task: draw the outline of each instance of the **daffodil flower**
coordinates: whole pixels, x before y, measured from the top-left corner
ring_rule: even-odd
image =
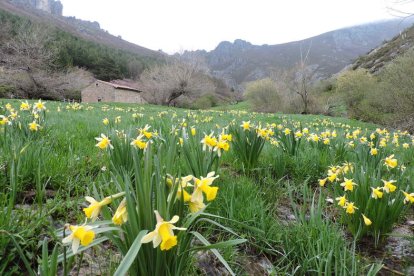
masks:
[[[354,180],[352,179],[350,179],[344,178],[344,182],[340,184],[340,185],[345,188],[343,189],[346,191],[353,191],[354,187],[354,186],[358,185],[352,181]]]
[[[392,184],[396,182],[395,180],[391,180],[387,181],[386,180],[382,180],[384,184],[384,187],[382,189],[387,193],[393,192],[395,191],[397,187],[394,185]]]
[[[68,227],[71,232],[71,234],[63,239],[62,242],[64,244],[72,243],[72,250],[74,254],[76,254],[80,245],[84,246],[88,246],[94,239],[95,237],[95,233],[92,226],[84,225],[79,226],[69,225]]]
[[[106,135],[102,134],[101,133],[101,137],[95,138],[98,142],[96,145],[96,147],[99,147],[101,149],[107,149],[108,147],[112,149],[113,149],[113,146],[111,145],[111,141]]]
[[[100,212],[102,207],[111,203],[113,199],[115,199],[121,197],[125,195],[125,192],[121,192],[104,198],[102,201],[98,201],[91,197],[86,195],[85,200],[89,202],[90,204],[88,207],[83,209],[84,212],[87,218],[92,219],[92,221],[95,221],[99,215]]]
[[[382,187],[379,187],[375,188],[371,187],[372,191],[371,197],[375,199],[381,199],[383,196],[383,192],[381,192]]]
[[[338,206],[344,207],[346,204],[347,203],[345,195],[341,197],[337,197],[336,199],[338,202]]]
[[[127,209],[126,202],[126,198],[124,198],[121,202],[116,211],[112,219],[112,222],[116,225],[121,225],[127,222],[128,220]]]
[[[21,102],[20,109],[22,111],[28,111],[30,108],[30,106],[28,102],[26,100],[25,102]]]
[[[318,181],[320,186],[323,187],[324,187],[328,178],[323,178],[325,179],[319,179]]]
[[[366,226],[370,226],[372,223],[372,221],[363,214],[362,215],[364,222],[364,223]]]
[[[148,142],[143,141],[143,136],[142,134],[140,135],[135,139],[134,138],[130,144],[131,145],[136,148],[138,149],[145,150],[147,148],[148,144]]]
[[[40,126],[40,125],[36,123],[36,121],[31,122],[33,123],[29,123],[29,130],[34,131],[38,131],[38,130]]]
[[[35,112],[39,112],[45,110],[46,110],[46,108],[44,104],[44,101],[43,103],[40,99],[38,102],[34,104],[34,110]]]
[[[214,177],[215,173],[214,171],[209,173],[208,174],[205,178],[201,176],[201,179],[194,177],[195,187],[194,191],[192,195],[192,201],[195,202],[203,202],[202,197],[203,197],[202,193],[206,194],[207,201],[211,201],[215,199],[217,194],[218,188],[219,187],[212,187],[210,186],[217,177],[218,179],[219,175],[215,176]]]
[[[250,121],[243,121],[241,127],[245,130],[250,130]]]
[[[391,155],[387,157],[386,157],[384,161],[386,166],[389,168],[395,168],[398,164],[398,163],[397,159],[393,158],[394,156],[395,155]]]
[[[412,203],[414,203],[414,193],[410,193],[410,194],[406,192],[403,191],[404,197],[405,195],[404,204],[405,204],[409,202]]]
[[[211,151],[214,147],[218,146],[217,145],[217,139],[213,136],[213,132],[209,135],[205,135],[205,136],[201,141],[201,142],[203,145],[203,151],[205,151],[208,146]]]
[[[356,209],[359,209],[353,204],[355,203],[349,202],[348,202],[342,207],[346,209],[346,213],[350,214],[354,214]]]
[[[155,212],[157,223],[154,231],[149,233],[142,238],[141,243],[148,243],[152,241],[154,249],[160,245],[160,249],[163,251],[165,250],[169,250],[177,244],[177,236],[175,236],[173,230],[180,230],[182,231],[187,229],[185,228],[180,228],[173,225],[179,220],[179,216],[175,215],[170,221],[166,221],[162,218],[157,210],[153,211]]]

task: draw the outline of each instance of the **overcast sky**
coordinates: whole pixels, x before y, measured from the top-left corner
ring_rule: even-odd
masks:
[[[214,49],[218,43],[225,40],[230,41],[240,38],[255,44],[277,44],[306,38],[340,28],[393,17],[388,9],[395,0],[256,0],[252,1],[242,0],[211,0],[207,1],[191,0],[149,0],[145,1],[137,0],[60,0],[64,7],[63,12],[64,16],[74,16],[81,19],[100,22],[102,28],[114,35],[121,35],[123,39],[154,50],[162,50],[168,53],[172,53],[187,50],[205,49],[210,50]],[[406,6],[393,6],[397,8],[407,10]]]

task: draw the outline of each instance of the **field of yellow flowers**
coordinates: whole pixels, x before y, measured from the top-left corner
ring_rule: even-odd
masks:
[[[387,242],[396,227],[405,226],[410,232],[404,237],[413,248],[412,208],[414,201],[414,137],[408,133],[345,119],[314,116],[251,113],[243,110],[186,110],[145,105],[111,104],[70,104],[51,102],[9,100],[0,103],[0,275],[266,275],[342,275],[411,274],[414,253],[404,255],[396,261],[387,251]]]

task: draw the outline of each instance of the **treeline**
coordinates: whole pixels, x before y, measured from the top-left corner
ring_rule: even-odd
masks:
[[[49,47],[57,47],[58,50],[55,62],[58,67],[62,68],[74,66],[80,67],[92,72],[95,78],[108,81],[110,80],[128,78],[135,78],[141,74],[146,69],[156,62],[153,58],[138,56],[135,54],[129,53],[119,49],[115,49],[76,37],[74,35],[58,30],[53,35],[53,41]]]

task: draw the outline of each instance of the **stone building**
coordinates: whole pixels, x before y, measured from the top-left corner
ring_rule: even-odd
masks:
[[[81,91],[81,96],[82,102],[111,102],[134,103],[146,103],[145,99],[142,96],[140,90],[127,86],[97,80],[93,83]]]

